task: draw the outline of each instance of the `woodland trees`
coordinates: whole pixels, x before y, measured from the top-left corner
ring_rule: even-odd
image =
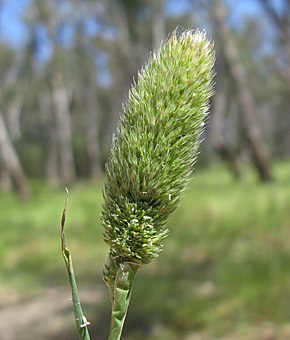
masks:
[[[284,10],[276,7],[274,0],[254,0],[261,13],[261,20],[253,20],[250,15],[242,20],[243,26],[234,25],[232,18],[239,0],[227,8],[223,0],[189,0],[180,8],[179,2],[160,0],[106,0],[63,0],[59,1],[33,0],[25,9],[22,18],[28,33],[24,45],[17,48],[11,47],[9,41],[0,40],[0,61],[1,87],[0,106],[0,182],[2,192],[15,188],[23,199],[29,194],[27,178],[45,178],[52,187],[70,183],[82,177],[98,178],[102,173],[107,157],[112,134],[116,127],[122,102],[126,101],[129,87],[140,66],[177,25],[179,31],[188,26],[206,28],[209,34],[215,41],[217,53],[216,72],[216,96],[212,101],[211,118],[206,131],[207,145],[203,145],[205,157],[200,162],[226,161],[235,178],[241,177],[240,163],[245,160],[253,162],[261,181],[272,180],[271,160],[289,157],[289,130],[290,126],[289,103],[290,28],[289,11],[289,1],[281,2]]]

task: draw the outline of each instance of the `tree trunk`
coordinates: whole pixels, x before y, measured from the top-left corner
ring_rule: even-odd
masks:
[[[8,171],[4,165],[4,160],[3,162],[2,157],[0,157],[0,166],[1,164],[0,171],[0,186],[2,191],[7,193],[12,191],[12,181],[10,173]]]
[[[210,129],[210,142],[214,149],[218,154],[222,160],[226,162],[230,171],[235,179],[241,179],[241,172],[240,167],[236,153],[233,148],[226,140],[226,133],[225,129],[226,123],[226,118],[225,114],[227,109],[227,99],[224,91],[221,86],[217,86],[216,93],[214,97],[213,112],[213,117],[211,118]]]
[[[96,180],[100,175],[101,170],[100,163],[99,133],[98,117],[97,115],[96,108],[95,87],[92,79],[92,82],[86,90],[85,96],[86,102],[86,148],[89,164],[90,176]]]
[[[53,127],[50,126],[49,129],[48,143],[47,147],[47,151],[48,157],[47,155],[46,173],[48,181],[48,183],[51,188],[55,188],[59,186],[60,182],[60,180],[58,170],[58,156],[56,139],[56,135],[53,130]]]
[[[280,33],[281,42],[285,55],[283,59],[283,55],[280,56],[283,61],[279,66],[279,69],[282,76],[288,83],[290,86],[290,1],[284,2],[284,6],[285,6],[283,11],[279,11],[273,6],[274,1],[264,0],[260,0],[260,1],[266,12],[270,18],[277,27]],[[284,59],[286,55],[286,60]]]
[[[14,141],[18,141],[21,137],[20,120],[21,112],[23,101],[23,97],[19,94],[17,94],[10,104],[7,109],[7,123],[8,129],[10,133],[11,139]]]
[[[113,16],[117,30],[118,34],[116,40],[116,55],[119,59],[120,69],[122,73],[123,77],[123,85],[126,90],[126,94],[130,86],[132,77],[135,74],[138,67],[138,63],[136,59],[138,58],[138,50],[136,46],[132,46],[129,29],[130,29],[124,6],[121,2],[117,2],[113,7]]]
[[[226,24],[226,9],[222,2],[217,0],[214,0],[213,15],[216,22],[216,26],[223,48],[224,56],[228,64],[230,73],[234,81],[237,93],[237,97],[246,127],[247,136],[251,150],[252,157],[260,178],[263,181],[271,181],[272,179],[268,154],[265,146],[263,142],[256,115],[257,111],[255,105],[254,99],[248,84],[245,70],[240,60],[238,49],[229,29]]]
[[[66,184],[71,182],[76,178],[72,144],[71,125],[69,111],[69,96],[68,92],[63,83],[62,76],[58,73],[54,73],[52,81],[52,108],[54,116],[56,123],[56,133],[59,155],[59,163],[60,177],[62,181]]]
[[[164,0],[151,0],[150,3],[151,12],[152,30],[152,46],[153,50],[155,50],[159,49],[161,42],[165,37],[166,32],[165,25],[164,3]]]
[[[1,166],[1,173],[7,178],[5,179],[9,181],[7,177],[9,173],[13,181],[15,188],[19,195],[23,199],[28,199],[28,189],[25,176],[23,171],[17,154],[10,140],[7,130],[5,122],[1,113],[0,114],[0,156],[1,162],[4,166]],[[6,185],[9,184],[6,180]]]
[[[40,92],[38,103],[39,111],[42,116],[45,123],[45,128],[46,152],[47,154],[45,168],[46,173],[46,177],[48,184],[52,189],[58,187],[60,182],[58,162],[57,131],[56,121],[53,114],[52,109],[52,102],[50,90],[47,86],[44,86]]]

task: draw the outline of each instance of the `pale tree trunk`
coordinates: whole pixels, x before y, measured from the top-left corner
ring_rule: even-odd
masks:
[[[257,112],[252,94],[247,81],[247,76],[245,70],[241,61],[240,61],[238,49],[230,31],[226,23],[226,9],[223,3],[217,0],[213,0],[214,5],[212,13],[216,23],[217,34],[219,35],[223,50],[223,54],[228,64],[230,73],[236,87],[237,99],[242,113],[246,128],[247,137],[251,150],[252,157],[260,178],[263,181],[268,181],[272,180],[272,176],[270,168],[269,157],[264,143],[263,142],[257,118]]]
[[[285,63],[285,58],[282,57],[283,60],[282,65],[278,65],[281,74],[284,79],[288,82],[288,86],[290,86],[290,1],[288,0],[283,4],[286,6],[284,11],[277,11],[273,5],[273,1],[265,0],[260,0],[260,1],[270,18],[277,27],[279,31],[283,50],[284,50],[286,57],[287,61]]]
[[[50,131],[48,138],[49,140],[47,147],[47,158],[46,171],[48,183],[51,188],[55,188],[59,186],[60,182],[59,174],[58,169],[58,160],[57,145],[55,137],[53,137],[57,135],[52,131]],[[50,126],[50,130],[53,130],[51,128]]]
[[[38,103],[39,107],[39,110],[42,115],[45,122],[46,130],[46,152],[47,152],[45,168],[46,172],[46,178],[48,183],[50,187],[55,188],[59,186],[60,182],[59,174],[58,159],[57,132],[57,128],[54,116],[52,110],[52,102],[51,95],[50,91],[48,87],[43,87],[40,94]]]
[[[92,82],[87,89],[85,94],[86,108],[85,106],[86,112],[86,118],[85,116],[86,122],[86,150],[89,162],[90,169],[90,176],[95,179],[99,177],[101,172],[100,161],[99,135],[99,125],[97,111],[95,93],[94,89],[95,87]]]
[[[83,25],[79,25],[78,28],[76,40],[75,55],[77,61],[82,63],[82,68],[76,73],[81,80],[76,88],[77,93],[82,96],[82,104],[84,115],[85,145],[85,149],[88,162],[88,169],[90,177],[94,179],[100,178],[101,170],[101,163],[100,159],[101,155],[99,139],[99,123],[100,115],[97,94],[97,75],[94,61],[99,51],[89,43],[83,40],[84,32]]]
[[[56,72],[58,56],[57,52],[58,46],[58,38],[59,29],[63,23],[63,17],[59,13],[55,12],[55,8],[56,3],[43,0],[35,2],[35,12],[37,16],[41,17],[43,22],[46,26],[49,40],[53,51],[51,59],[52,71],[52,75],[48,73],[48,79],[50,86],[50,94],[49,92],[51,119],[48,134],[48,152],[47,165],[46,169],[49,182],[52,186],[57,186],[60,180],[64,184],[68,184],[74,180],[76,176],[72,144],[71,121],[69,111],[70,97],[70,93],[65,86],[61,72]]]
[[[69,112],[69,108],[70,96],[68,92],[63,83],[62,76],[58,73],[54,73],[52,81],[52,109],[56,124],[56,137],[59,155],[59,167],[60,177],[64,184],[68,184],[74,180],[76,175],[75,172],[75,166],[74,161],[72,144],[71,123]]]
[[[124,7],[121,1],[113,5],[113,16],[116,26],[118,30],[118,34],[116,40],[116,54],[119,59],[120,67],[121,71],[123,75],[123,86],[128,89],[131,83],[131,79],[137,70],[138,64],[136,60],[137,58],[138,50],[137,46],[132,46],[129,29],[129,25]]]
[[[162,41],[165,37],[166,32],[165,23],[164,5],[165,1],[163,0],[150,0],[151,17],[152,27],[152,46],[153,50],[158,50]]]
[[[17,94],[16,93],[15,97],[10,104],[7,109],[7,124],[10,134],[12,140],[15,141],[19,140],[21,137],[20,120],[22,104],[23,104],[23,98],[21,95]]]
[[[12,191],[12,181],[10,173],[8,171],[4,165],[4,162],[0,154],[0,186],[2,191],[7,193]]]
[[[116,38],[113,47],[112,54],[116,62],[115,77],[115,88],[114,86],[115,98],[111,102],[112,107],[111,111],[115,113],[111,118],[108,128],[107,136],[112,136],[117,126],[119,119],[119,112],[121,111],[121,107],[120,103],[126,102],[128,97],[128,91],[133,77],[137,70],[138,66],[137,62],[138,48],[137,46],[132,45],[129,28],[129,25],[123,1],[113,1],[108,8],[111,14],[111,17],[117,30]]]
[[[279,11],[275,6],[273,1],[265,0],[260,0],[260,1],[269,17],[276,26],[278,30],[278,37],[280,38],[281,50],[279,54],[278,52],[274,61],[275,65],[274,65],[281,76],[287,83],[287,87],[289,95],[290,87],[290,0],[284,1],[283,5],[285,6],[283,11]],[[290,142],[290,137],[289,130],[290,124],[289,113],[289,109],[285,111],[285,115],[280,118],[282,122],[282,129],[278,133],[278,140],[282,140],[283,148],[283,152],[286,157],[289,157],[290,152],[289,148]],[[290,97],[288,94],[288,108],[290,105]]]
[[[10,175],[16,190],[22,199],[28,199],[28,188],[25,176],[23,171],[17,154],[9,137],[6,126],[5,122],[1,113],[0,114],[0,159],[2,164],[1,168],[1,172],[2,176],[4,176],[6,183],[4,184],[8,185],[6,188],[9,189],[9,180],[10,181],[9,177]]]
[[[209,141],[215,151],[220,157],[228,166],[230,171],[235,179],[241,179],[241,172],[240,167],[236,153],[232,145],[226,141],[226,126],[227,98],[226,94],[223,88],[224,83],[219,82],[216,88],[216,93],[214,97],[213,110],[213,114],[210,121],[210,125],[209,134],[210,134]]]
[[[127,94],[132,82],[132,77],[136,75],[138,69],[147,59],[149,55],[148,45],[150,30],[149,25],[140,24],[140,20],[137,20],[138,15],[142,15],[141,12],[143,5],[137,1],[136,5],[127,1],[113,1],[111,5],[112,17],[117,30],[117,33],[115,42],[115,55],[118,59],[120,67],[121,73],[123,76],[123,92],[125,88]],[[159,2],[161,0],[155,0]]]

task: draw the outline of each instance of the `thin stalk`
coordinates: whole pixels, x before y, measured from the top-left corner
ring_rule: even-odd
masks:
[[[65,228],[66,212],[68,201],[68,190],[66,187],[66,197],[61,222],[61,233],[62,253],[68,273],[72,294],[72,298],[74,309],[75,319],[77,327],[79,338],[82,340],[90,340],[89,330],[87,326],[91,323],[87,321],[87,320],[83,313],[79,297],[77,285],[73,267],[72,257],[67,244],[65,232]]]
[[[177,208],[184,192],[187,188],[193,167],[197,158],[198,150],[208,111],[208,101],[213,92],[212,84],[214,57],[213,45],[202,32],[188,30],[179,35],[175,32],[150,59],[138,74],[138,79],[130,89],[128,100],[119,123],[116,135],[113,139],[111,155],[106,167],[106,180],[104,188],[104,201],[101,217],[104,228],[104,239],[111,249],[104,270],[104,279],[109,288],[112,307],[112,316],[109,340],[119,340],[129,304],[133,282],[139,267],[149,263],[158,256],[163,247],[163,240],[169,235],[165,225],[171,213]]]
[[[121,337],[123,327],[127,313],[130,301],[132,288],[134,280],[136,276],[138,268],[141,267],[135,264],[131,263],[122,263],[117,271],[115,281],[113,294],[112,309],[111,322],[110,329],[109,340],[119,340]]]

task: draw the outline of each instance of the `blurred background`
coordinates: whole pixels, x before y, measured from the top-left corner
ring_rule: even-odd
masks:
[[[67,226],[67,236],[74,259],[81,297],[92,334],[98,334],[98,339],[105,339],[109,328],[110,307],[108,293],[101,276],[108,249],[102,239],[102,229],[99,219],[105,163],[109,154],[111,139],[133,78],[150,55],[173,30],[181,31],[187,27],[205,29],[216,44],[216,93],[211,102],[211,113],[191,187],[181,205],[169,220],[170,235],[159,258],[141,271],[136,280],[131,305],[125,327],[123,339],[290,339],[290,243],[289,239],[290,215],[290,0],[37,0],[0,0],[0,303],[0,319],[1,339],[77,339],[74,322],[68,280],[60,250],[59,225],[65,196],[64,187],[68,185],[70,192]]]

